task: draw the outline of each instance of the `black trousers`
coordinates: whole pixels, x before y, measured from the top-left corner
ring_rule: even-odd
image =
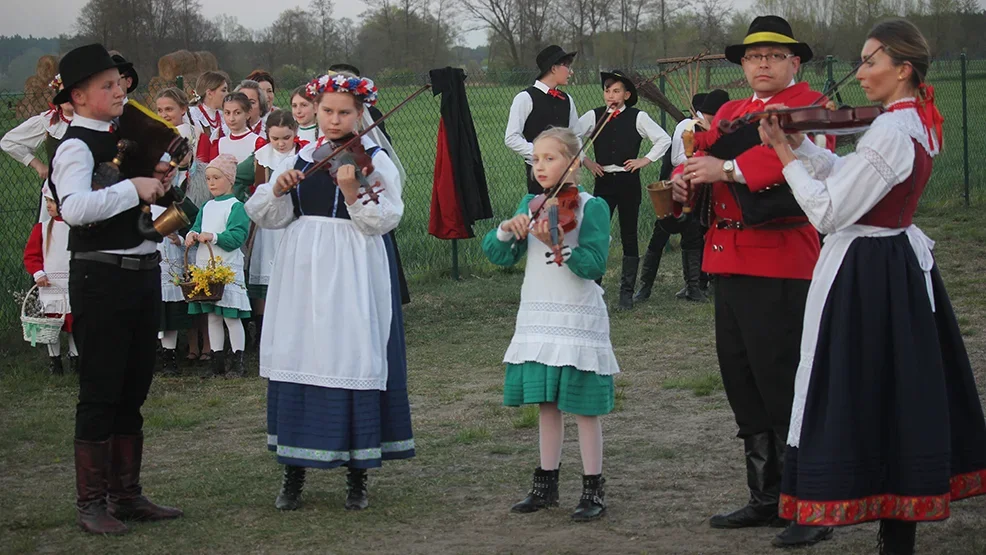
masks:
[[[772,430],[786,438],[793,401],[795,377],[800,357],[800,344],[805,306],[810,280],[768,278],[736,275],[732,276],[718,276],[715,282],[715,324],[717,356],[726,394],[739,428],[738,437],[744,437]]]
[[[647,249],[654,252],[661,252],[665,247],[672,234],[681,234],[681,250],[704,250],[704,238],[707,228],[701,225],[697,218],[690,215],[679,221],[672,217],[656,220],[650,241]]]
[[[143,420],[140,410],[145,400],[152,380],[161,307],[160,267],[147,270],[127,270],[106,263],[73,259],[70,264],[69,291],[73,317],[73,334],[79,350],[79,371],[80,391],[76,414],[76,440],[103,441],[116,434],[135,435],[142,431]]]
[[[639,219],[639,210],[642,197],[639,173],[622,172],[608,173],[596,178],[595,183],[594,195],[605,200],[609,206],[611,219],[619,211],[619,226],[624,256],[639,257],[639,240],[637,231]]]

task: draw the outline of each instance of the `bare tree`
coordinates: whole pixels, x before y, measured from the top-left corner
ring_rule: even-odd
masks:
[[[334,6],[332,0],[310,0],[309,5],[309,10],[312,19],[311,24],[313,28],[312,32],[317,48],[317,59],[319,66],[319,71],[323,71],[330,65],[329,58],[331,54],[332,44],[332,35],[334,24],[332,17]]]
[[[519,26],[519,10],[514,0],[462,0],[462,5],[468,14],[488,27],[491,33],[504,43],[508,50],[511,62],[517,67],[521,66],[521,54],[518,36]]]
[[[620,32],[622,36],[622,62],[626,67],[632,65],[636,56],[636,52],[645,16],[652,6],[652,0],[619,0],[618,7],[618,14],[620,25]]]

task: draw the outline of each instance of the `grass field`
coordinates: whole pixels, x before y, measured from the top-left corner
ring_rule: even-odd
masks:
[[[405,214],[397,233],[405,269],[414,278],[448,274],[452,265],[451,245],[427,234],[440,103],[440,98],[425,93],[388,120],[387,127],[409,178],[404,188]],[[525,191],[523,162],[502,143],[511,98],[524,86],[500,86],[483,81],[483,75],[467,79],[467,92],[484,162],[494,218],[477,224],[474,230],[478,238],[512,212]],[[0,278],[7,289],[25,289],[31,285],[21,262],[23,245],[37,213],[36,175],[4,155],[0,159]],[[945,151],[936,159],[934,176],[923,198],[923,203],[948,206],[961,203],[963,187],[963,161],[961,84],[958,62],[938,62],[932,69],[931,80],[937,84],[938,103],[945,116]],[[986,154],[986,97],[981,93],[986,86],[986,60],[970,61],[968,70],[969,150],[973,201],[980,203],[984,198],[982,157]],[[581,113],[603,102],[596,73],[581,69],[568,89]],[[458,241],[459,261],[464,273],[487,269],[478,240]],[[727,65],[710,69],[702,88],[716,88],[743,77],[737,66]],[[415,90],[416,86],[382,86],[379,106],[386,111]],[[17,325],[18,310],[4,290],[0,292],[0,331]],[[639,225],[641,243],[646,244],[653,226],[653,211],[645,196]],[[13,116],[14,97],[5,97],[0,106],[0,133],[17,124]],[[825,75],[818,65],[801,73],[818,91],[824,88]],[[847,85],[844,101],[856,104],[866,103],[857,86]],[[658,180],[659,164],[653,164],[642,170],[642,183]],[[638,106],[660,121],[660,110],[644,100]],[[837,80],[848,71],[848,64],[835,64],[834,73]],[[748,88],[729,89],[732,98],[749,95]],[[287,92],[281,93],[276,104],[288,106]],[[674,101],[678,98],[669,84],[667,93]],[[583,171],[583,182],[592,186],[588,173]],[[619,235],[614,221],[614,242],[619,245]],[[673,130],[674,121],[667,117],[667,131]]]
[[[198,378],[203,368],[185,369],[184,377],[155,380],[144,411],[148,447],[143,482],[151,498],[183,507],[187,516],[172,523],[135,525],[131,534],[117,538],[88,537],[74,527],[72,437],[76,379],[46,377],[42,352],[11,343],[0,348],[0,548],[0,553],[154,554],[177,553],[558,553],[765,554],[775,529],[716,531],[707,527],[708,516],[746,501],[742,447],[719,379],[713,342],[712,306],[673,300],[681,279],[678,255],[665,256],[652,300],[630,312],[612,312],[612,339],[623,373],[617,376],[617,409],[603,419],[609,516],[591,525],[574,525],[567,517],[578,501],[581,468],[574,419],[568,418],[561,476],[561,509],[526,516],[510,515],[508,507],[526,493],[537,458],[537,410],[502,408],[502,355],[512,334],[522,276],[519,271],[475,271],[458,284],[432,277],[412,284],[412,301],[406,312],[410,394],[418,456],[370,472],[370,510],[355,514],[343,511],[344,471],[311,471],[301,511],[284,514],[273,509],[280,469],[265,448],[265,384],[256,377],[231,381]],[[935,251],[963,332],[981,393],[986,390],[986,297],[981,284],[986,268],[986,216],[979,210],[922,208],[916,223],[938,242]],[[918,526],[919,553],[969,555],[986,553],[986,497],[955,503],[949,521]],[[876,527],[872,524],[837,530],[833,539],[811,549],[811,555],[874,554]]]

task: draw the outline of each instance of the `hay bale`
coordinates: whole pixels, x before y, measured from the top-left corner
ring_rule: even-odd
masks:
[[[39,58],[36,68],[36,75],[46,82],[46,84],[52,80],[58,71],[58,57],[53,55],[44,55]]]
[[[218,71],[219,68],[218,61],[214,54],[208,51],[198,51],[194,53],[197,60],[197,67],[198,71],[195,76],[205,71]]]
[[[158,63],[158,72],[159,76],[169,81],[173,82],[178,75],[198,74],[197,68],[198,60],[194,54],[186,50],[180,50],[161,57]]]

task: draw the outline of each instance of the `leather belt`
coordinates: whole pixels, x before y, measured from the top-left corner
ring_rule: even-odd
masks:
[[[742,222],[730,220],[720,219],[715,222],[716,229],[730,229],[741,230],[746,227]]]
[[[159,251],[145,255],[125,255],[113,254],[95,251],[89,252],[73,252],[71,258],[75,260],[85,260],[109,264],[123,269],[136,271],[141,270],[150,270],[158,267],[161,259]]]

